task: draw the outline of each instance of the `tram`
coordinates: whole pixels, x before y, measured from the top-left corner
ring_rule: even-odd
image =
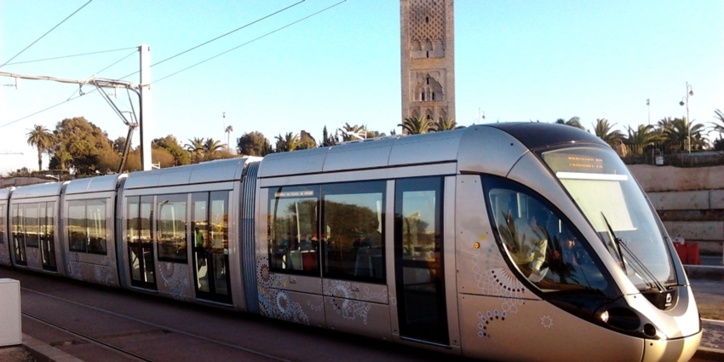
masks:
[[[612,148],[594,135],[568,126],[536,123],[501,123],[421,135],[388,137],[302,151],[210,162],[193,165],[0,190],[0,264],[110,286],[366,336],[474,358],[501,360],[593,360],[689,361],[700,343],[702,328],[692,289],[665,229],[639,186]]]

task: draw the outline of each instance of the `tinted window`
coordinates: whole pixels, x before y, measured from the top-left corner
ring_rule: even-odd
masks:
[[[271,215],[269,226],[269,254],[271,269],[277,271],[283,271],[315,275],[319,275],[319,244],[318,221],[319,187],[283,187],[270,190],[269,208]]]
[[[158,259],[167,261],[182,262],[187,262],[187,232],[186,227],[187,223],[186,214],[187,194],[178,194],[176,195],[162,195],[157,198],[158,205],[157,220],[157,227]]]
[[[107,248],[106,211],[106,205],[104,200],[77,200],[68,202],[68,233],[69,247],[71,251],[98,254],[107,254]]]
[[[488,178],[485,182],[490,215],[497,232],[497,239],[504,255],[508,257],[519,274],[545,292],[569,290],[598,290],[602,291],[609,287],[598,259],[593,257],[588,245],[568,220],[540,196],[528,189],[507,180],[492,178]]]
[[[323,210],[321,242],[324,247],[324,276],[332,278],[366,280],[376,282],[385,282],[385,248],[383,224],[384,218],[384,181],[328,185],[323,185]]]

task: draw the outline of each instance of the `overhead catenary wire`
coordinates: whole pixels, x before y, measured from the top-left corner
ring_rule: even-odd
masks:
[[[159,65],[165,62],[203,46],[236,32],[266,19],[283,12],[296,6],[302,3],[307,0],[301,0],[297,2],[286,7],[271,13],[239,27],[226,33],[204,42],[179,53],[167,58],[157,62],[151,65],[154,66]]]
[[[342,0],[338,2],[311,14],[268,32],[258,37],[211,57],[168,75],[153,82],[153,84],[171,77],[235,50],[292,26],[308,19],[333,8],[347,1]],[[254,21],[222,35],[188,49],[182,52],[151,65],[152,67],[179,56],[230,34],[269,17],[277,14],[299,4],[305,0],[300,1]],[[0,125],[0,128],[2,128],[26,119],[79,98],[88,93],[82,93],[82,84],[80,90],[74,91],[66,100],[50,106],[26,116],[20,118],[4,124]],[[138,71],[117,79],[124,79],[139,73]],[[117,62],[105,68],[102,71],[107,69],[116,64]],[[93,89],[90,93],[94,92],[98,89]],[[76,96],[72,95],[79,94]]]
[[[237,46],[187,67],[163,77],[153,82],[154,84],[171,77],[209,61],[226,54],[237,49],[259,40],[310,18],[333,8],[347,1],[343,0],[327,7],[316,12],[280,27],[248,41]]]
[[[126,47],[123,48],[107,50],[91,52],[75,54],[66,55],[39,59],[24,61],[10,63],[6,63],[6,65],[16,65],[34,63],[62,59],[76,57],[94,55],[107,53],[128,50],[136,50],[138,47]]]
[[[68,16],[59,23],[45,33],[37,39],[23,49],[0,66],[1,68],[6,65],[18,56],[20,55],[35,44],[62,24],[77,13],[82,9],[94,0],[89,0],[87,2]]]

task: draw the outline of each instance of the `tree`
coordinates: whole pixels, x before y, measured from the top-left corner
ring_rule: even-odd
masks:
[[[329,136],[327,128],[328,127],[324,126],[322,136],[322,140],[319,145],[321,147],[326,147],[333,146],[338,144],[338,141],[335,135]]]
[[[204,141],[203,146],[203,151],[204,155],[208,157],[213,155],[224,148],[220,141],[216,140],[212,138],[208,138]]]
[[[113,153],[112,144],[105,132],[83,117],[74,117],[76,118],[66,119],[58,123],[54,132],[55,143],[52,151],[51,166],[63,170],[67,167],[73,168],[79,176],[88,175],[93,175],[98,171],[105,171],[106,165],[100,165],[101,156],[106,153]]]
[[[230,125],[226,127],[225,132],[227,135],[227,143],[226,145],[227,151],[230,151],[230,133],[234,131],[233,126]]]
[[[299,139],[299,141],[295,149],[299,150],[304,149],[309,149],[316,148],[316,140],[307,132],[303,130],[302,129]]]
[[[432,120],[422,117],[410,117],[404,119],[403,123],[397,125],[402,127],[403,131],[403,134],[423,134],[429,132],[432,128],[433,124]]]
[[[237,139],[237,150],[239,154],[250,156],[264,156],[272,152],[272,148],[268,139],[261,133],[257,131],[246,133]]]
[[[440,117],[437,122],[434,123],[434,130],[439,132],[440,131],[454,130],[455,129],[464,128],[464,126],[458,126],[455,120],[446,118]]]
[[[555,122],[558,124],[566,125],[570,126],[584,130],[586,129],[581,125],[580,121],[580,117],[575,116],[566,121],[563,120],[565,119],[560,118]]]
[[[275,152],[287,152],[296,150],[300,140],[299,136],[295,135],[291,132],[287,132],[283,137],[281,134],[275,137],[276,141]]]
[[[685,118],[677,118],[663,125],[663,120],[659,122],[663,129],[663,133],[666,138],[665,142],[669,151],[671,152],[696,150],[700,150],[706,147],[707,141],[702,135],[703,125],[690,122]]]
[[[157,162],[161,163],[161,167],[166,167],[176,165],[186,165],[191,163],[191,159],[189,153],[181,147],[179,143],[175,137],[169,134],[167,137],[154,139],[152,142],[152,148],[155,148],[167,151],[167,152],[173,156],[174,162],[170,165],[164,165],[162,161],[160,160]]]
[[[122,136],[119,137],[112,141],[112,150],[120,154],[124,152],[126,141],[126,137]]]
[[[720,134],[724,134],[724,114],[721,110],[717,109],[716,111],[715,109],[715,117],[716,121],[712,123],[712,131],[719,132]]]
[[[366,132],[364,126],[356,125],[350,125],[349,123],[345,123],[345,125],[340,129],[339,129],[342,135],[343,142],[366,139]]]
[[[38,164],[38,171],[42,171],[42,154],[50,149],[53,145],[53,134],[45,126],[39,125],[35,125],[34,128],[27,133],[27,143],[31,146],[37,148]]]
[[[203,159],[204,153],[204,138],[196,138],[188,139],[189,143],[185,144],[184,147],[191,155],[192,161],[194,163],[198,163]]]
[[[617,130],[613,130],[613,126],[616,124],[610,124],[608,120],[604,118],[599,118],[594,125],[594,131],[595,135],[611,146],[615,148],[617,141],[623,139],[623,134]]]
[[[632,152],[634,152],[637,156],[641,156],[646,148],[654,145],[659,140],[659,136],[655,131],[653,126],[649,125],[639,125],[637,130],[634,130],[630,127],[628,127],[628,135],[625,139],[624,142]]]
[[[715,117],[717,120],[717,122],[712,122],[712,131],[719,132],[719,137],[714,141],[713,148],[716,151],[724,151],[724,138],[721,137],[724,135],[724,114],[721,110],[717,109],[715,112]]]

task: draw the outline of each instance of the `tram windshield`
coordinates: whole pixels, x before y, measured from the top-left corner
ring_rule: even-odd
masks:
[[[587,147],[550,150],[542,153],[542,158],[552,170],[585,215],[609,251],[616,259],[631,281],[641,290],[662,289],[664,285],[675,283],[675,275],[664,237],[655,216],[644,195],[624,164],[614,152],[598,148]]]

